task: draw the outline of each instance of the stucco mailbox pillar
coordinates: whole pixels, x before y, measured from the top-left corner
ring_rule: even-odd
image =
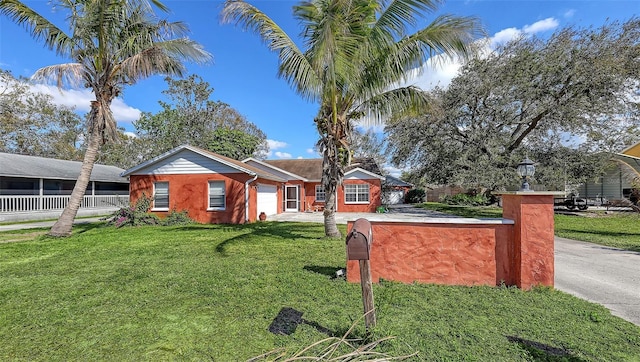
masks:
[[[514,220],[514,225],[512,242],[509,246],[509,280],[504,281],[510,285],[514,284],[523,289],[528,289],[537,285],[554,286],[554,196],[564,193],[552,192],[530,192],[518,191],[501,193],[503,209],[503,218]]]

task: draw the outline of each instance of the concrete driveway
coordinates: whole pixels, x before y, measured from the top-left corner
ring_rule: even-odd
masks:
[[[555,288],[584,299],[604,305],[615,315],[625,319],[640,326],[640,253],[627,251],[584,242],[555,237]]]

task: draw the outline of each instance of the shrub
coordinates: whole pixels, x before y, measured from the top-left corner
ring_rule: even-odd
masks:
[[[175,210],[171,210],[168,214],[167,217],[161,220],[161,224],[165,226],[184,225],[195,223],[195,221],[189,217],[187,209],[179,212]]]
[[[179,212],[174,209],[169,211],[166,217],[162,219],[155,215],[148,213],[151,207],[153,199],[144,194],[137,200],[135,204],[126,207],[122,207],[111,215],[102,220],[106,220],[108,225],[113,225],[117,227],[128,226],[153,225],[161,225],[165,226],[184,225],[195,223],[195,221],[189,217],[187,209]]]
[[[144,192],[141,197],[137,200],[135,204],[126,207],[122,207],[104,219],[106,220],[108,225],[112,225],[118,227],[126,226],[155,225],[160,224],[160,219],[155,215],[146,212],[150,209],[153,199],[147,196]]]
[[[407,193],[405,197],[405,202],[408,203],[419,203],[424,202],[425,196],[426,196],[426,192],[422,189],[412,189],[407,192]]]
[[[388,208],[387,207],[383,205],[384,206],[378,206],[376,209],[376,213],[384,213],[388,212]]]
[[[485,194],[473,194],[459,193],[461,194],[443,196],[441,202],[451,205],[476,206],[482,206],[487,205],[491,202]]]

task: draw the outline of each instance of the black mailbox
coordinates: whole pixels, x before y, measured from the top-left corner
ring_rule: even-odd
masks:
[[[364,218],[360,218],[355,221],[350,232],[349,233],[346,238],[347,250],[347,260],[369,260],[371,245],[373,241],[372,236],[372,230],[370,222]]]

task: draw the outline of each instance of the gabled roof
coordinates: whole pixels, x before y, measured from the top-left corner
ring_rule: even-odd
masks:
[[[351,165],[344,170],[347,172],[354,168],[360,168],[368,171],[381,177],[382,173],[376,161],[372,158],[356,158],[358,159],[353,159]]]
[[[297,176],[301,179],[307,181],[320,181],[322,177],[322,159],[289,159],[285,160],[265,160],[264,163],[283,171]]]
[[[637,143],[626,148],[622,151],[619,153],[629,156],[640,157],[640,142]]]
[[[131,168],[125,171],[120,175],[127,176],[158,163],[184,150],[187,150],[203,156],[232,168],[244,173],[266,179],[277,181],[286,181],[274,175],[237,160],[217,154],[213,152],[189,145],[182,145]]]
[[[268,169],[273,170],[278,172],[289,176],[295,179],[298,179],[304,181],[309,181],[309,180],[301,176],[288,171],[283,169],[281,169],[272,164],[267,163],[267,161],[262,161],[251,157],[244,160],[242,162],[247,164],[252,163],[250,162],[256,163]]]
[[[404,181],[398,178],[388,175],[387,174],[385,182],[388,186],[401,187],[413,187],[414,185],[410,183]]]
[[[4,153],[0,153],[0,176],[12,177],[37,178],[67,180],[77,180],[81,170],[82,162],[15,154]],[[103,182],[128,183],[128,181],[119,175],[125,170],[118,167],[98,164],[94,164],[90,180]]]
[[[269,165],[281,171],[297,176],[302,180],[319,182],[322,178],[322,159],[288,159],[286,160],[266,160],[261,163]],[[376,178],[382,178],[379,167],[373,159],[354,159],[351,165],[345,169],[345,175],[357,169],[365,171]]]
[[[360,172],[370,176],[370,177],[375,178],[382,180],[386,179],[385,178],[385,177],[374,173],[359,167],[354,167],[356,168],[351,168],[347,171],[346,171],[344,176],[347,177],[351,174],[358,172]]]

